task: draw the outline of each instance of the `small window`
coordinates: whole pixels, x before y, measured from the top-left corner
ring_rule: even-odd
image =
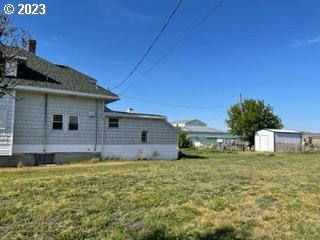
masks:
[[[63,128],[63,115],[61,114],[54,114],[53,117],[53,122],[52,129],[57,130],[62,130]]]
[[[148,141],[148,132],[146,131],[142,131],[141,138],[141,142],[143,143],[147,143]]]
[[[70,115],[69,118],[69,130],[78,130],[79,126],[79,116],[77,115]]]
[[[109,128],[119,128],[119,119],[117,118],[109,118]]]

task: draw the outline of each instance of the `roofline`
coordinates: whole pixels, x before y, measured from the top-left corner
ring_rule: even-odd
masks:
[[[121,112],[113,111],[109,111],[111,112],[104,112],[104,114],[103,118],[110,117],[119,117],[128,118],[147,119],[160,120],[164,121],[165,124],[177,133],[179,132],[177,128],[173,126],[170,122],[167,121],[167,117],[166,116],[158,115],[145,114]]]
[[[37,87],[31,86],[19,85],[14,88],[17,90],[23,90],[41,92],[50,93],[54,93],[66,95],[72,95],[85,97],[89,97],[101,99],[116,101],[120,99],[119,98],[118,96],[110,96],[98,94],[86,93],[73,91],[56,89],[47,88]]]
[[[115,117],[132,118],[136,118],[151,119],[155,119],[166,120],[166,118],[165,116],[155,115],[142,114],[134,113],[116,112],[104,112],[104,117]]]
[[[281,129],[274,129],[264,128],[266,129],[262,129],[255,132],[257,133],[259,131],[264,130],[271,131],[269,132],[282,133],[288,133],[297,134],[301,134],[302,132],[297,131],[293,130]]]

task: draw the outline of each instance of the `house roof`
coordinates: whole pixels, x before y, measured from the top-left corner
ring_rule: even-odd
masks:
[[[173,121],[172,124],[175,125],[183,125],[181,124],[187,125],[189,123],[197,122],[202,124],[205,125],[206,125],[205,123],[197,119],[190,119],[188,120],[181,120]]]
[[[193,119],[189,120],[179,120],[171,122],[171,123],[175,125],[176,124],[184,124],[195,120]]]
[[[54,64],[22,49],[18,54],[17,59],[26,59],[25,63],[20,64],[17,77],[6,77],[4,83],[15,84],[19,85],[19,89],[37,89],[40,91],[45,91],[47,90],[71,93],[73,92],[78,93],[83,93],[89,95],[99,96],[106,99],[110,99],[110,101],[115,101],[119,99],[117,95],[97,85],[96,80],[70,67]]]

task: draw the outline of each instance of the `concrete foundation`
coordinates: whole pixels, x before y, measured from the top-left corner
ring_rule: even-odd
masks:
[[[56,153],[52,154],[15,154],[12,156],[0,156],[0,167],[13,167],[34,166],[48,164],[61,164],[79,161],[88,160],[92,159],[93,158],[100,158],[102,154],[98,153]]]

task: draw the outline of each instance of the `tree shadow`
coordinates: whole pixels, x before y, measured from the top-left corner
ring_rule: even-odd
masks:
[[[251,236],[252,235],[247,232],[240,231],[232,227],[226,226],[227,227],[222,227],[217,229],[212,232],[205,233],[197,235],[195,238],[195,240],[241,240],[250,239]]]
[[[183,239],[206,240],[244,240],[251,239],[251,235],[249,232],[240,230],[240,231],[234,228],[229,226],[225,226],[225,227],[218,228],[211,232],[203,233],[198,233],[193,237],[180,236],[172,235],[167,234],[165,230],[160,228],[157,228],[153,230],[146,233],[139,238],[141,240],[172,240]]]
[[[157,228],[151,231],[146,233],[139,238],[141,240],[168,240],[181,239],[175,236],[171,236],[167,235],[166,231],[163,229]]]

